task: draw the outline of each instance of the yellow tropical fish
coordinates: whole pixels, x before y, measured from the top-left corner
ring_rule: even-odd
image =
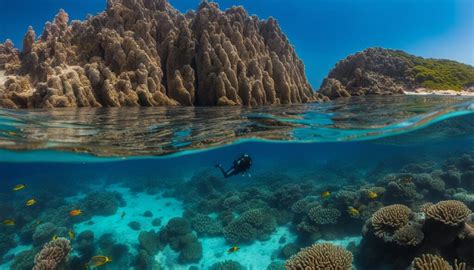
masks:
[[[68,233],[70,240],[74,240],[75,236],[75,234],[73,230],[71,228],[71,231],[70,229]]]
[[[53,240],[53,241],[58,239],[58,236],[57,235],[53,235],[51,239]]]
[[[75,210],[71,210],[69,213],[70,216],[77,216],[82,214],[82,211],[78,209],[73,209]]]
[[[86,266],[87,268],[92,267],[99,267],[104,265],[107,263],[112,262],[112,259],[109,257],[101,255],[97,255],[97,256],[92,257],[89,262],[88,262]]]
[[[230,248],[227,252],[229,254],[234,253],[240,250],[240,248],[236,246],[234,246]]]
[[[14,226],[15,225],[15,221],[11,219],[7,219],[2,222],[4,225],[10,226]]]
[[[330,196],[331,194],[331,192],[329,191],[326,191],[322,192],[320,196],[321,196],[322,199],[324,199]]]
[[[13,191],[18,191],[24,189],[26,186],[26,184],[19,184],[13,187]]]
[[[354,217],[358,217],[360,214],[359,210],[351,206],[349,208],[348,206],[347,212],[348,212],[350,216]]]
[[[368,198],[373,200],[378,198],[378,193],[373,191],[368,191],[368,195],[367,193]]]
[[[26,206],[32,206],[36,204],[37,203],[36,199],[33,198],[31,199],[26,202]]]

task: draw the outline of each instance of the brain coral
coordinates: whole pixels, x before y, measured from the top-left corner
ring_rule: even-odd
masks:
[[[412,211],[407,206],[399,204],[395,204],[381,208],[373,214],[371,219],[371,223],[375,231],[374,232],[376,236],[382,238],[391,234],[395,231],[408,224],[409,221],[412,214]]]
[[[298,253],[287,260],[285,265],[287,270],[304,270],[308,269],[321,270],[344,270],[351,269],[353,257],[351,253],[341,247],[328,243],[324,243],[322,244],[315,244],[309,247],[303,249]]]
[[[439,221],[447,225],[455,226],[459,224],[465,220],[472,211],[463,203],[459,201],[453,200],[448,200],[446,201],[441,201],[436,204],[423,208],[425,214],[427,218]]]
[[[308,212],[308,216],[311,220],[317,224],[323,225],[328,224],[336,224],[337,220],[340,216],[341,215],[340,211],[334,208],[324,208],[320,206],[318,206],[311,208]]]
[[[40,252],[36,255],[34,260],[35,264],[33,270],[39,270],[58,269],[61,263],[62,263],[66,260],[68,255],[71,250],[71,246],[69,240],[62,238],[58,238],[55,240],[51,241],[44,246]]]
[[[466,264],[464,263],[457,263],[457,261],[455,261],[454,266],[454,268],[445,260],[441,257],[434,255],[428,254],[424,254],[420,257],[416,257],[413,261],[411,266],[411,270],[465,270],[466,268]]]

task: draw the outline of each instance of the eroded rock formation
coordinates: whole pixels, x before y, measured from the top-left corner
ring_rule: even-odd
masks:
[[[303,64],[273,18],[263,21],[255,16],[249,16],[242,7],[234,7],[222,12],[216,3],[202,2],[197,10],[183,14],[176,10],[165,0],[109,0],[105,11],[84,21],[69,21],[67,13],[61,10],[51,23],[47,22],[39,38],[30,26],[24,38],[23,51],[17,51],[9,40],[0,45],[0,71],[4,70],[7,77],[0,80],[0,106],[9,108],[96,107],[183,105],[253,105],[301,103],[319,100],[323,97],[313,92],[306,78]]]

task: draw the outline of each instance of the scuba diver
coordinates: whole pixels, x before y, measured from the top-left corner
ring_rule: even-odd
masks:
[[[221,164],[216,165],[216,167],[220,169],[222,171],[224,178],[228,178],[235,175],[242,174],[249,170],[252,164],[252,160],[250,156],[248,154],[244,154],[241,156],[233,161],[233,166],[226,171]]]

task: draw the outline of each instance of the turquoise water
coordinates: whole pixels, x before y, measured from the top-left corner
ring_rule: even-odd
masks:
[[[406,269],[416,252],[407,256],[404,249],[383,249],[368,246],[369,239],[362,233],[364,224],[377,209],[394,204],[404,204],[415,210],[424,203],[452,199],[460,200],[474,211],[474,99],[457,97],[371,97],[337,101],[332,103],[258,108],[185,108],[41,110],[19,111],[0,110],[0,220],[14,220],[15,225],[0,225],[0,269],[32,269],[35,255],[54,236],[70,238],[70,230],[76,235],[71,240],[72,249],[66,269],[81,269],[95,255],[110,256],[113,260],[100,269],[211,269],[232,269],[213,265],[228,260],[239,262],[245,269],[283,269],[284,262],[295,252],[316,242],[327,241],[343,246],[354,254],[354,265],[361,269]],[[224,178],[215,165],[222,164],[226,169],[244,152],[252,157],[252,167],[242,175]],[[322,221],[296,209],[295,203],[304,200],[337,214]],[[243,224],[241,217],[251,214],[263,220],[258,224]],[[442,255],[450,262],[458,255],[443,251]],[[376,191],[377,198],[367,199],[367,191]],[[82,215],[72,216],[68,213],[74,209],[82,210]],[[26,207],[25,202],[33,197],[38,203]],[[350,215],[347,210],[351,207],[358,209],[358,215]],[[11,190],[17,184],[26,184],[19,192]],[[241,248],[236,252],[226,253],[232,245]],[[410,188],[393,189],[395,184]],[[329,197],[320,195],[329,190]]]

